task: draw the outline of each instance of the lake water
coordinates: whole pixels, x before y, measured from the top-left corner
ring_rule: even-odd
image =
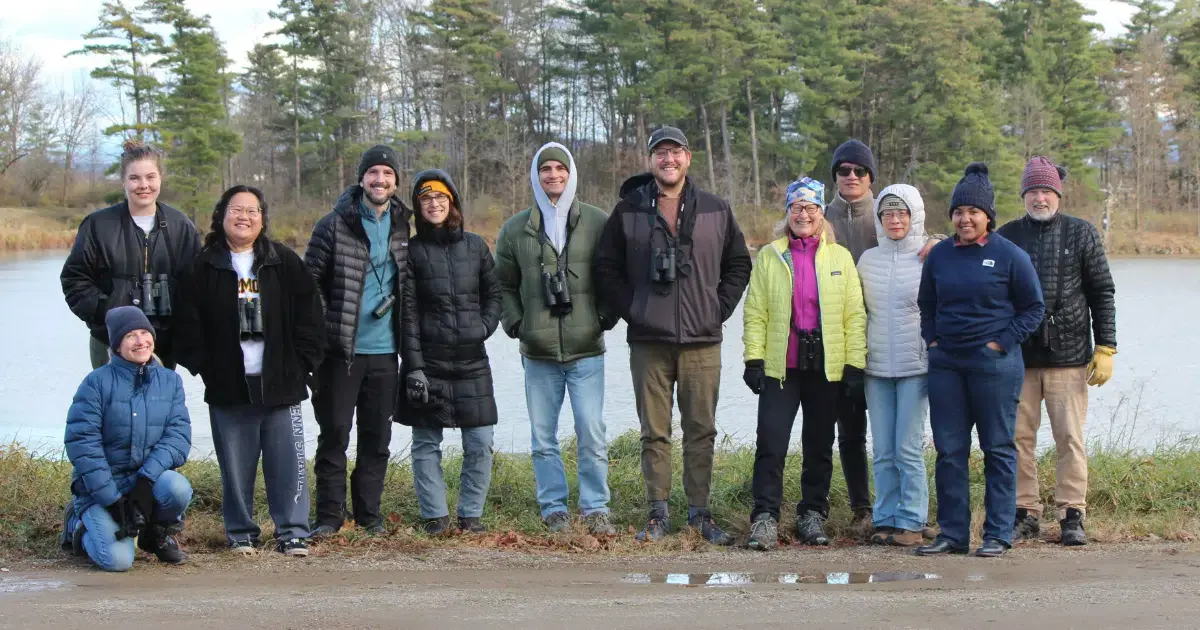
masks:
[[[1103,388],[1092,388],[1087,433],[1090,439],[1121,446],[1153,447],[1157,442],[1200,433],[1200,329],[1194,324],[1200,308],[1200,260],[1118,259],[1111,262],[1117,286],[1119,352],[1113,379]],[[66,412],[77,386],[89,370],[86,327],[65,307],[58,278],[65,253],[13,255],[0,259],[0,337],[6,358],[0,363],[0,442],[17,441],[41,453],[61,450]],[[495,431],[495,449],[510,452],[529,451],[530,437],[518,343],[498,333],[487,342],[493,368],[500,422]],[[720,438],[727,436],[735,442],[754,444],[757,399],[742,383],[742,314],[740,308],[726,324],[720,401],[716,417]],[[605,418],[610,438],[638,426],[628,366],[628,350],[623,323],[607,335]],[[201,380],[182,370],[193,426],[193,457],[212,457],[211,433]],[[303,404],[309,456],[315,452],[317,430],[310,403]],[[409,429],[394,424],[392,453],[406,453],[411,438]],[[560,434],[571,435],[570,410],[565,404]],[[1053,445],[1047,420],[1038,439],[1041,447]],[[447,432],[447,445],[457,445],[457,432]],[[792,443],[799,444],[799,422]]]

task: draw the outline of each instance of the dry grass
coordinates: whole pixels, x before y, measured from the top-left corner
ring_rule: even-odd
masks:
[[[611,509],[620,534],[610,539],[591,538],[578,522],[568,534],[548,535],[542,526],[536,502],[531,458],[526,454],[497,453],[484,520],[493,532],[483,536],[457,535],[431,539],[415,530],[419,518],[408,461],[397,458],[391,464],[385,484],[383,511],[387,516],[388,536],[373,539],[352,524],[319,549],[354,554],[384,550],[410,552],[454,546],[589,553],[653,554],[695,550],[705,545],[697,535],[683,530],[686,501],[679,483],[673,490],[671,504],[676,535],[653,547],[635,541],[633,534],[644,522],[646,508],[640,468],[640,440],[634,431],[619,435],[610,446]],[[1200,533],[1200,441],[1185,441],[1148,452],[1091,448],[1088,530],[1094,541],[1106,542],[1159,539],[1192,542]],[[0,448],[0,549],[0,557],[55,557],[63,507],[68,499],[69,465],[59,453],[39,455],[13,445]],[[745,534],[752,505],[751,484],[754,447],[724,442],[717,447],[711,505],[716,518],[734,533]],[[182,470],[195,489],[183,542],[193,551],[220,551],[226,542],[220,515],[220,475],[214,460],[190,461]],[[838,545],[854,544],[845,485],[835,457],[829,530]],[[975,534],[980,534],[984,488],[982,455],[975,453],[970,462]],[[800,456],[789,457],[784,476],[785,506],[799,500]],[[1038,461],[1044,504],[1053,506],[1054,456],[1052,449]],[[451,451],[444,460],[452,512],[461,462],[460,455]],[[265,537],[272,532],[260,475],[256,509]],[[575,497],[573,444],[563,444],[564,459]],[[1047,510],[1043,538],[1056,541],[1058,527],[1051,508]],[[786,508],[781,529],[786,538],[794,523]],[[676,478],[681,478],[680,447],[674,449]],[[930,476],[931,517],[935,513],[933,480]],[[928,469],[933,470],[933,452],[928,453]]]

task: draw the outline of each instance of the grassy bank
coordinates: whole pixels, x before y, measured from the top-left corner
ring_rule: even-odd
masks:
[[[613,515],[621,534],[613,540],[597,541],[578,528],[570,535],[546,536],[540,522],[530,455],[497,453],[485,516],[491,535],[430,540],[411,530],[419,520],[409,463],[397,458],[389,468],[383,500],[390,535],[382,539],[366,539],[355,527],[325,546],[356,552],[382,547],[415,551],[432,546],[465,545],[505,548],[549,548],[586,551],[603,549],[618,552],[646,549],[633,540],[633,532],[643,524],[646,507],[640,469],[638,433],[631,431],[617,437],[609,448]],[[1095,541],[1122,541],[1142,539],[1195,540],[1200,532],[1200,443],[1188,442],[1149,453],[1092,449],[1088,530]],[[71,468],[61,455],[36,455],[14,445],[0,448],[0,558],[55,557]],[[711,504],[717,519],[739,534],[745,532],[750,509],[754,447],[718,444]],[[190,461],[182,471],[192,482],[195,492],[183,541],[192,551],[218,551],[225,545],[220,515],[220,477],[216,461]],[[831,499],[830,533],[842,538],[851,536],[845,486],[836,459]],[[785,473],[784,532],[791,527],[790,507],[799,499],[800,456],[791,456]],[[973,519],[977,536],[982,518],[983,460],[977,452],[971,460]],[[676,479],[671,502],[676,528],[682,527],[687,505],[681,487],[679,445],[674,448]],[[1051,451],[1038,462],[1045,502],[1051,505],[1055,457]],[[445,457],[446,480],[453,506],[461,460],[457,452]],[[655,549],[689,549],[704,544],[692,534],[681,534]],[[272,531],[259,475],[257,515],[266,536]],[[578,494],[574,481],[574,445],[568,442],[563,449],[574,501]],[[1058,526],[1048,521],[1043,531],[1052,539]],[[931,516],[934,511],[931,479]],[[933,471],[932,452],[928,470]]]

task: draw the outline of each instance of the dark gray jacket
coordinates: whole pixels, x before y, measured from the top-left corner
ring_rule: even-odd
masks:
[[[743,235],[728,203],[694,185],[690,178],[686,182],[680,204],[681,225],[678,237],[672,236],[657,206],[659,190],[653,176],[647,173],[630,178],[621,187],[621,197],[606,224],[597,246],[593,271],[597,288],[611,308],[628,322],[627,340],[631,342],[710,343],[722,341],[722,324],[733,313],[749,281],[752,263]],[[655,282],[652,277],[654,249],[662,250],[677,249],[676,281],[668,283]]]
[[[369,239],[362,225],[359,204],[363,189],[357,184],[349,187],[336,202],[333,210],[319,221],[315,227],[305,252],[304,260],[316,282],[325,307],[326,357],[349,362],[353,359],[364,283],[370,262]],[[398,269],[394,290],[398,302],[404,282],[407,268],[410,211],[397,196],[392,196],[390,211],[391,215],[390,249]],[[399,343],[402,337],[398,309],[393,308],[391,312],[395,337]]]
[[[869,195],[852,203],[847,201],[839,193],[826,209],[825,216],[834,229],[837,244],[847,248],[851,253],[856,264],[865,251],[878,245],[879,241],[877,236],[875,224],[875,202],[873,197]]]

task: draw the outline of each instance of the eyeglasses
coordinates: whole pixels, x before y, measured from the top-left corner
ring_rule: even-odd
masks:
[[[420,203],[422,207],[432,207],[435,205],[448,205],[449,201],[449,197],[443,193],[431,193],[420,198]]]
[[[235,216],[241,216],[249,218],[259,217],[261,214],[261,208],[258,206],[246,206],[237,205],[226,208],[228,213]]]
[[[858,178],[864,178],[869,174],[869,170],[867,168],[860,166],[856,166],[852,167],[843,165],[838,168],[836,172],[837,176],[844,177],[849,177],[853,173]]]
[[[880,213],[880,216],[883,221],[889,221],[894,219],[907,218],[911,216],[910,210],[897,209],[899,210],[887,210]]]
[[[685,154],[686,150],[682,147],[675,147],[668,149],[660,149],[653,151],[652,155],[657,160],[662,161],[668,159],[668,157],[679,158]]]
[[[806,214],[810,216],[817,216],[821,214],[822,210],[820,206],[813,204],[807,204],[803,205],[794,205],[788,208],[791,215],[796,216],[802,214]]]

